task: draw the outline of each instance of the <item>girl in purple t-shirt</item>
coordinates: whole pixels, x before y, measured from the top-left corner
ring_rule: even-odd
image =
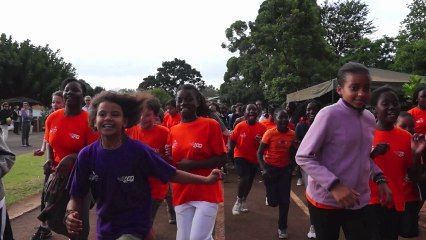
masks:
[[[212,184],[222,178],[222,171],[215,169],[207,178],[178,170],[171,166],[145,144],[127,137],[124,132],[124,128],[135,126],[139,120],[144,104],[152,96],[145,94],[140,94],[136,96],[110,91],[105,91],[94,97],[89,115],[89,125],[95,130],[99,132],[100,139],[94,143],[86,147],[79,153],[78,158],[70,179],[69,186],[71,198],[68,204],[65,219],[65,223],[70,236],[77,236],[82,230],[83,223],[79,216],[79,212],[83,199],[90,190],[95,195],[97,210],[97,239],[123,239],[127,237],[134,239],[145,239],[151,228],[150,218],[151,196],[148,181],[148,176],[153,176],[165,182]]]

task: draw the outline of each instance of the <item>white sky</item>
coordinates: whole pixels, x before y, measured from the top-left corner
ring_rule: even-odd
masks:
[[[226,40],[224,30],[237,20],[254,21],[259,7],[263,0],[136,0],[119,1],[79,0],[70,1],[56,0],[0,0],[2,11],[0,15],[0,31],[20,42],[29,38],[34,45],[49,45],[53,50],[60,49],[63,58],[77,69],[78,78],[86,80],[92,87],[101,86],[107,89],[126,88],[135,89],[145,76],[154,74],[163,61],[171,61],[175,58],[183,59],[193,67],[200,71],[207,84],[219,87],[223,80],[223,75],[226,70],[226,63],[231,54],[219,45]],[[386,34],[393,37],[397,34],[400,24],[408,12],[406,5],[412,0],[364,0],[370,7],[370,15],[378,29],[373,38]]]

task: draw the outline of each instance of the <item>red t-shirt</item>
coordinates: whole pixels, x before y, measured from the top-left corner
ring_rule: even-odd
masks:
[[[181,115],[178,113],[175,114],[175,116],[173,116],[166,112],[164,115],[164,117],[162,125],[170,129],[171,127],[176,125],[180,123],[181,121]]]
[[[390,207],[394,206],[397,211],[403,212],[405,208],[405,202],[404,185],[407,169],[412,166],[411,134],[402,129],[396,127],[389,131],[383,131],[375,130],[374,133],[373,147],[379,143],[389,143],[390,148],[384,155],[380,155],[374,158],[374,161],[378,167],[382,170],[388,182],[389,187],[392,192],[392,202],[387,206]],[[370,204],[380,204],[379,195],[379,190],[377,184],[370,180],[369,184],[371,191],[371,195]]]
[[[423,110],[418,107],[414,107],[408,111],[413,117],[415,121],[415,132],[418,133],[426,134],[426,110]]]
[[[81,111],[79,115],[75,116],[64,116],[64,109],[60,109],[50,114],[45,123],[45,139],[49,144],[53,150],[54,156],[53,163],[55,167],[65,156],[72,154],[78,154],[81,149],[98,139],[98,134],[91,129],[88,124],[88,113],[85,111]]]
[[[168,142],[171,146],[172,162],[174,166],[179,162],[185,159],[196,161],[201,161],[210,157],[222,155],[226,153],[226,148],[222,138],[222,132],[219,123],[212,119],[200,117],[194,121],[175,125],[170,131]],[[174,205],[180,205],[192,201],[203,201],[215,203],[223,202],[223,192],[221,182],[219,181],[213,185],[197,184],[185,184],[173,183],[173,201]],[[190,171],[191,173],[203,176],[208,176],[213,169],[197,169]]]
[[[261,123],[257,122],[253,125],[249,125],[246,121],[243,121],[236,125],[236,126],[230,137],[230,139],[236,143],[234,151],[234,158],[243,158],[252,163],[257,164],[257,151],[260,143],[256,140],[256,135],[263,135],[266,131],[266,126]]]
[[[133,139],[141,141],[149,146],[164,159],[166,159],[165,149],[167,142],[169,131],[170,130],[166,127],[158,125],[154,125],[152,129],[146,130],[142,129],[139,125],[133,127],[126,130],[128,136]],[[164,184],[161,180],[153,177],[149,177],[149,182],[151,191],[151,195],[153,199],[157,199],[161,200],[164,199],[167,193],[169,184],[168,183]]]
[[[290,164],[290,159],[289,150],[293,142],[296,138],[295,132],[289,129],[287,132],[283,133],[279,132],[277,128],[273,128],[266,131],[262,138],[262,143],[266,144],[268,147],[264,155],[264,161],[268,164],[277,167],[282,167],[286,166]]]
[[[265,119],[259,122],[263,124],[266,126],[267,130],[268,130],[272,128],[276,127],[276,123],[272,121],[269,119]]]

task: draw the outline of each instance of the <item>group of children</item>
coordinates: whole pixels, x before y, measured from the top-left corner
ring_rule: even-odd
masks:
[[[278,238],[288,238],[287,220],[290,201],[290,190],[294,159],[300,167],[306,188],[306,195],[312,225],[307,237],[321,239],[338,239],[341,227],[347,239],[397,239],[399,235],[409,238],[418,235],[418,213],[423,203],[416,184],[425,180],[422,172],[426,127],[426,88],[416,91],[414,98],[418,106],[407,113],[400,113],[399,97],[391,87],[377,88],[371,95],[371,104],[375,109],[377,117],[364,108],[370,103],[371,78],[367,67],[356,63],[347,63],[338,70],[337,91],[341,97],[338,102],[322,109],[318,102],[312,100],[306,106],[306,117],[294,126],[287,111],[268,107],[268,118],[259,122],[259,107],[254,104],[247,104],[242,117],[232,119],[237,123],[229,137],[229,145],[226,149],[221,121],[212,116],[205,99],[193,85],[184,85],[179,88],[175,100],[175,108],[171,107],[161,126],[158,118],[161,106],[158,100],[146,93],[128,94],[106,91],[94,96],[88,114],[81,110],[81,103],[85,94],[84,85],[74,79],[63,82],[65,108],[50,115],[46,123],[47,168],[57,175],[69,178],[67,189],[69,202],[63,214],[66,234],[74,239],[87,239],[89,195],[96,204],[97,222],[97,239],[154,239],[153,224],[157,210],[169,190],[168,182],[172,182],[172,195],[177,227],[177,239],[211,239],[219,203],[223,201],[223,192],[220,180],[224,174],[219,170],[228,158],[233,160],[239,178],[237,199],[232,209],[234,216],[248,211],[247,199],[255,176],[260,168],[266,191],[266,205],[278,208]],[[90,128],[76,125],[87,123],[87,118]]]

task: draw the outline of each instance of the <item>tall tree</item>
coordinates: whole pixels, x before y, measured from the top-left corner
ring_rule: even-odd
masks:
[[[332,47],[336,56],[343,56],[356,48],[356,41],[359,41],[376,31],[372,21],[367,19],[369,12],[368,5],[359,0],[341,0],[330,2],[327,0],[320,6],[321,19],[321,23],[325,30],[325,37],[327,41]]]
[[[162,88],[172,96],[174,96],[178,87],[184,84],[192,84],[196,86],[200,91],[205,87],[205,83],[202,79],[202,75],[196,69],[191,67],[191,65],[182,60],[176,58],[172,61],[166,61],[162,63],[162,67],[157,69],[157,74],[154,76],[151,75],[143,79],[143,80],[139,85],[138,89],[143,90],[151,89],[156,88]]]
[[[395,57],[395,64],[391,67],[395,70],[420,75],[426,75],[426,0],[413,0],[413,2],[408,5],[410,12],[402,22],[402,26],[398,36],[397,49]]]
[[[47,44],[45,47],[32,45],[29,39],[20,43],[13,41],[11,36],[7,37],[3,32],[0,37],[0,94],[1,98],[7,98],[21,96],[33,98],[38,100],[47,105],[51,100],[51,93],[58,89],[60,84],[63,79],[76,76],[76,71],[72,64],[64,61],[60,54],[60,50],[53,51]]]
[[[318,7],[315,0],[266,0],[260,7],[256,20],[245,25],[238,21],[232,25],[226,32],[229,45],[223,44],[228,50],[239,50],[239,56],[229,59],[227,64],[228,70],[225,74],[225,81],[240,80],[245,82],[238,85],[261,88],[267,101],[281,104],[285,99],[286,94],[312,85],[330,78],[334,68],[333,64],[335,60],[330,48],[324,39],[320,22]],[[234,84],[228,84],[228,86],[220,89],[222,94],[228,94],[224,91]],[[250,32],[246,33],[245,26],[250,27]]]

